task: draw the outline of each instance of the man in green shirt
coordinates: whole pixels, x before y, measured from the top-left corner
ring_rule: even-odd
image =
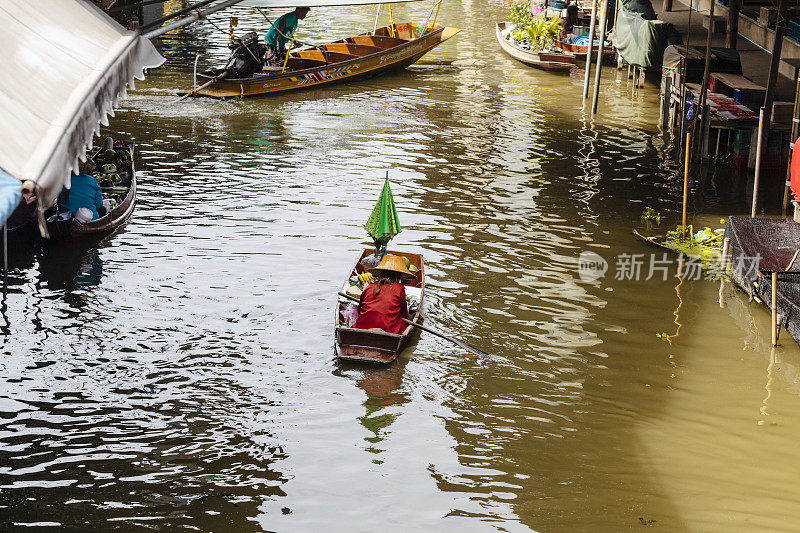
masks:
[[[275,66],[282,66],[284,61],[286,52],[285,48],[286,44],[290,42],[300,20],[304,19],[310,10],[308,7],[298,7],[293,11],[285,14],[278,18],[271,26],[265,37],[266,50],[265,57],[265,61],[266,65]]]

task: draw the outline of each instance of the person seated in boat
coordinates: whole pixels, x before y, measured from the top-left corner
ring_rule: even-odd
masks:
[[[311,9],[307,7],[298,7],[293,11],[285,14],[278,18],[271,26],[265,37],[266,50],[265,55],[265,65],[282,67],[283,65],[287,51],[285,49],[286,44],[291,42],[294,33],[298,25],[299,20],[303,20]]]
[[[400,282],[404,279],[412,279],[416,276],[406,269],[405,261],[402,257],[393,255],[385,255],[379,265],[370,269],[376,277],[376,281],[366,286],[362,292],[358,308],[358,317],[353,327],[359,329],[378,330],[396,334],[400,334],[407,327],[402,319],[409,316],[404,285]]]
[[[562,18],[561,25],[561,39],[569,43],[572,43],[574,39],[573,30],[574,26],[578,23],[578,6],[575,4],[571,4],[566,8],[567,16]]]
[[[71,188],[63,188],[57,199],[59,211],[68,211],[74,215],[79,222],[86,222],[96,219],[105,214],[106,210],[103,204],[103,193],[95,178],[90,175],[95,168],[94,162],[88,160],[80,163],[78,173],[71,176]],[[83,209],[87,211],[79,211]]]

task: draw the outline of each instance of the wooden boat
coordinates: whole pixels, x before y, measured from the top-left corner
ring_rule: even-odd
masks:
[[[338,82],[352,81],[404,69],[415,62],[428,52],[459,32],[459,28],[450,28],[439,25],[428,25],[423,36],[416,36],[423,26],[410,22],[379,28],[373,33],[365,33],[312,48],[288,53],[285,72],[281,68],[267,67],[250,78],[225,78],[214,81],[207,87],[195,92],[196,96],[207,96],[222,99],[236,97],[262,96]],[[214,79],[222,73],[224,69],[213,69],[198,75],[197,83],[201,85]],[[179,95],[186,95],[191,91],[184,91]]]
[[[504,37],[503,32],[509,24],[506,22],[500,22],[496,24],[496,37],[502,49],[511,57],[527,65],[538,68],[543,70],[567,72],[571,70],[575,63],[575,57],[571,54],[551,52],[538,52],[525,49],[517,45],[511,40]]]
[[[340,296],[336,307],[335,324],[335,345],[337,357],[344,360],[380,363],[388,363],[394,360],[410,340],[414,327],[409,325],[401,334],[397,334],[344,327],[342,313],[350,300]],[[419,304],[415,313],[408,318],[413,321],[420,321],[425,284],[423,255],[396,251],[389,251],[390,254],[409,258],[411,264],[418,268],[415,279],[403,282],[406,286],[407,296],[413,296],[417,292]],[[365,249],[359,256],[345,279],[345,285],[349,286],[349,278],[368,271],[366,267],[361,264],[361,260],[373,254],[373,249]]]
[[[584,46],[558,41],[556,44],[557,47],[566,53],[572,54],[576,60],[585,60],[588,49],[588,45]],[[603,57],[604,61],[611,59],[615,57],[616,51],[610,44],[609,46],[604,46],[603,53]],[[592,51],[592,58],[596,59],[599,47],[599,45],[594,45]]]
[[[61,240],[66,241],[99,236],[112,231],[127,221],[133,213],[136,200],[136,177],[133,159],[135,147],[134,141],[121,140],[123,141],[115,141],[113,146],[115,151],[125,150],[129,151],[131,163],[130,172],[130,184],[124,193],[120,187],[105,188],[100,184],[104,192],[104,198],[112,198],[117,201],[117,205],[103,216],[87,223],[80,223],[74,219],[64,220],[51,220],[56,211],[55,207],[44,213],[47,218],[47,227],[51,240]],[[92,158],[96,162],[102,150],[98,150]]]

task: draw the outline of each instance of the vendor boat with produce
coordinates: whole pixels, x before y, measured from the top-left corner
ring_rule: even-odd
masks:
[[[375,250],[367,249],[360,252],[355,263],[351,268],[347,280],[342,288],[336,311],[336,353],[339,358],[349,360],[385,363],[393,361],[408,343],[415,327],[402,320],[418,321],[421,317],[421,311],[424,294],[424,262],[421,254],[397,251],[387,251],[388,242],[402,230],[400,226],[387,176],[379,199],[365,227],[373,239]]]
[[[287,26],[285,14],[275,26],[268,18],[270,26],[269,41],[263,45],[254,31],[240,38],[233,39],[230,46],[232,53],[226,66],[198,73],[194,89],[179,93],[182,97],[205,96],[222,99],[240,97],[262,96],[338,82],[353,81],[404,69],[461,30],[437,25],[438,13],[442,0],[434,0],[427,17],[423,21],[395,23],[391,14],[391,1],[361,0],[301,0],[289,5],[283,0],[246,0],[240,5],[261,8],[295,8],[295,13],[306,13],[308,8],[317,6],[356,5],[389,3],[390,25],[377,28],[379,8],[375,26],[372,31],[318,45],[301,44],[292,34],[298,15],[287,18],[291,24]],[[303,48],[286,53],[283,48],[287,42],[290,50],[299,45]],[[287,34],[280,27],[292,29]],[[411,0],[393,0],[397,2]]]
[[[116,141],[108,137],[103,147],[90,158],[92,168],[79,177],[91,180],[98,194],[97,205],[73,206],[67,188],[62,192],[56,205],[45,212],[47,228],[51,240],[71,240],[107,234],[125,223],[133,213],[136,200],[136,178],[133,160],[135,145],[133,141],[124,140]]]
[[[560,49],[556,45],[559,38],[561,25],[559,20],[555,18],[549,18],[544,12],[534,16],[531,12],[531,7],[529,3],[523,0],[517,0],[512,4],[509,17],[511,22],[497,22],[496,27],[496,37],[503,51],[513,58],[527,65],[544,70],[553,71],[569,72],[575,64],[575,56]]]
[[[337,357],[343,360],[378,363],[391,363],[409,342],[415,329],[423,330],[455,344],[483,358],[490,358],[490,355],[467,344],[421,324],[422,308],[425,289],[425,276],[423,256],[416,253],[386,250],[388,242],[401,231],[389,184],[388,175],[379,199],[365,227],[373,239],[376,248],[360,251],[339,294],[335,318],[335,348]]]

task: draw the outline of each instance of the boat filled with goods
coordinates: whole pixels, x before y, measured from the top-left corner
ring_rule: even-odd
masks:
[[[102,191],[104,212],[98,218],[88,221],[79,221],[72,212],[54,206],[45,212],[47,229],[51,239],[58,240],[69,240],[105,234],[115,229],[128,220],[134,210],[136,198],[136,179],[134,163],[135,142],[127,140],[115,141],[111,138],[107,138],[103,147],[90,158],[97,168],[92,174]]]
[[[352,299],[358,300],[365,286],[374,280],[370,271],[378,262],[380,257],[374,255],[374,249],[364,249],[358,256],[339,292],[348,296],[340,296],[336,307],[335,326],[335,346],[337,358],[345,360],[380,363],[388,363],[394,360],[408,343],[415,328],[410,324],[399,334],[390,333],[383,331],[360,329],[354,327],[358,316],[358,303]],[[404,258],[407,270],[414,274],[414,279],[403,280],[410,321],[420,322],[425,288],[424,263],[423,255],[398,251],[389,251],[388,254]]]
[[[532,32],[526,31],[518,25],[507,22],[497,22],[496,27],[496,37],[503,51],[513,58],[527,65],[544,70],[553,71],[569,72],[575,64],[575,55],[567,53],[555,46],[554,38],[549,44],[544,45],[526,36]],[[550,28],[545,30],[552,33],[552,22],[558,23],[557,19],[547,19],[538,16],[537,20],[541,19],[543,24],[550,24]]]

